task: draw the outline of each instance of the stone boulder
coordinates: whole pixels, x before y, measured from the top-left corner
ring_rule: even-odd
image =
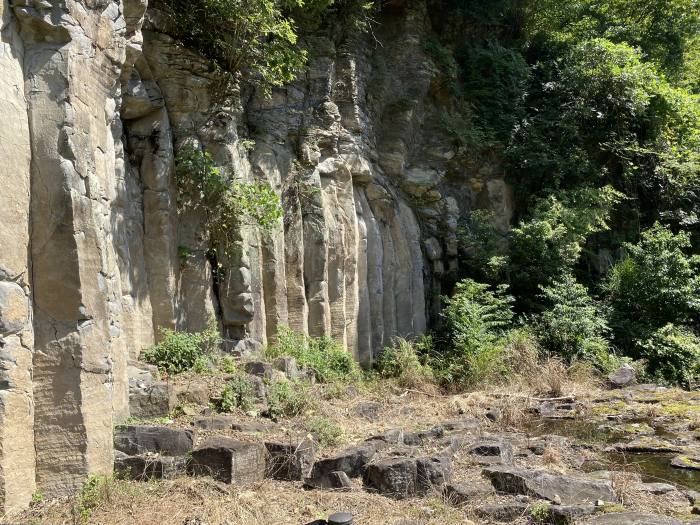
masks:
[[[420,446],[430,440],[438,439],[444,436],[444,428],[439,425],[428,430],[409,433],[404,433],[403,443],[406,445],[415,446]]]
[[[147,419],[168,416],[177,405],[177,397],[173,387],[170,383],[150,379],[145,381],[141,380],[133,381],[129,381],[129,412],[132,417]]]
[[[267,459],[266,476],[274,479],[291,481],[298,480],[302,480],[309,476],[313,463],[315,450],[314,444],[312,440],[305,439],[294,443],[265,442],[265,446],[267,450]]]
[[[479,463],[484,464],[511,464],[513,460],[513,448],[511,444],[505,441],[493,438],[485,438],[477,441],[470,446],[468,450],[471,455],[475,456]]]
[[[416,484],[417,476],[417,462],[414,458],[399,457],[397,458],[386,458],[369,464],[363,477],[363,483],[366,489],[377,492],[383,495],[398,499],[402,499],[417,494],[417,488]]]
[[[636,370],[630,364],[623,364],[613,373],[608,376],[609,383],[614,387],[618,388],[630,385],[636,383]]]
[[[123,479],[128,479],[138,481],[147,481],[153,479],[166,479],[174,477],[185,472],[187,460],[183,457],[177,457],[145,454],[143,455],[129,456],[118,452],[115,456],[114,471],[117,476]]]
[[[222,430],[231,429],[235,419],[231,416],[211,414],[211,415],[196,418],[192,421],[194,426],[204,430]]]
[[[245,442],[225,437],[214,437],[207,440],[200,446],[192,452],[188,470],[189,474],[210,476],[217,480],[230,484],[243,485],[263,481],[266,470],[266,451],[264,446],[258,443]]]
[[[194,431],[177,429],[160,426],[138,425],[117,426],[114,433],[114,445],[115,449],[129,455],[136,455],[151,452],[169,456],[182,456],[188,453],[193,449],[194,439]]]
[[[528,515],[528,505],[520,502],[505,502],[503,503],[493,504],[480,506],[475,509],[475,513],[481,518],[500,522],[511,522]]]
[[[452,476],[452,460],[450,456],[444,455],[437,455],[430,457],[418,458],[416,461],[416,493],[423,495],[434,491],[441,493],[445,484],[451,480]]]
[[[333,482],[330,475],[335,472],[344,472],[351,478],[362,476],[368,463],[373,459],[377,449],[376,445],[367,442],[367,444],[347,449],[339,454],[329,458],[318,460],[314,463],[309,477],[305,479],[305,484],[310,487],[315,488],[333,488]]]
[[[606,502],[617,502],[617,498],[614,493],[611,481],[597,480],[513,467],[499,466],[486,468],[482,471],[485,476],[490,479],[495,489],[500,492],[533,496],[565,505],[593,504],[599,500]]]

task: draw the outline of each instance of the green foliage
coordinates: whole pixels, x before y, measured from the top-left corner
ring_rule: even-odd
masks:
[[[76,496],[74,511],[80,523],[88,523],[93,511],[104,501],[109,497],[111,479],[102,475],[93,475],[88,478]]]
[[[490,376],[498,376],[506,372],[502,359],[505,338],[513,316],[511,305],[513,298],[505,294],[505,286],[500,286],[493,292],[488,285],[479,283],[469,279],[465,279],[457,284],[455,294],[449,298],[445,298],[446,305],[443,314],[448,335],[446,347],[435,353],[430,363],[441,382],[448,384],[462,384],[481,381]]]
[[[641,356],[646,360],[646,371],[654,380],[670,384],[677,384],[687,388],[696,388],[700,382],[700,339],[692,332],[685,328],[675,326],[669,323],[656,331],[647,339],[639,343]]]
[[[198,333],[192,333],[167,329],[160,329],[161,341],[141,355],[144,360],[171,374],[177,374],[192,369],[197,363],[200,368],[205,367],[205,359],[219,348],[221,343],[221,337],[215,322],[212,322],[206,330]]]
[[[377,360],[376,367],[382,377],[396,379],[400,386],[408,388],[415,388],[424,384],[433,382],[434,376],[432,369],[426,363],[426,358],[432,350],[432,341],[428,336],[419,341],[412,342],[400,337],[395,339],[392,346],[384,349]]]
[[[512,230],[512,244],[509,265],[510,276],[513,289],[523,297],[533,300],[539,286],[545,285],[570,273],[580,258],[584,243],[590,234],[608,229],[607,221],[612,209],[622,198],[621,194],[607,186],[599,189],[583,188],[560,193],[538,201],[533,207],[531,217]]]
[[[204,229],[209,233],[209,242],[213,252],[227,260],[233,253],[237,230],[243,225],[254,225],[269,231],[280,223],[283,213],[279,197],[268,184],[236,181],[229,171],[216,166],[210,154],[191,143],[186,143],[179,150],[176,157],[176,177],[178,189],[178,206],[181,211],[200,211],[205,218]],[[186,246],[181,250],[189,250]]]
[[[235,359],[230,356],[225,356],[219,360],[219,369],[224,373],[228,374],[232,374],[236,373],[237,369],[237,365]]]
[[[361,376],[359,367],[350,353],[330,337],[322,337],[316,338],[297,333],[283,326],[279,331],[276,343],[266,348],[266,356],[271,359],[287,356],[294,357],[299,365],[313,370],[317,380],[325,383],[338,382],[350,382],[359,380]]]
[[[288,381],[271,382],[267,387],[266,394],[268,407],[266,415],[273,419],[277,419],[282,416],[291,417],[301,415],[314,406],[314,400],[308,383],[297,381],[294,382]]]
[[[535,323],[536,334],[543,348],[570,361],[580,359],[590,361],[602,367],[607,367],[610,350],[606,336],[610,332],[601,306],[588,294],[588,290],[571,275],[566,275],[549,286],[542,287],[543,297],[549,308],[539,315]]]
[[[35,506],[43,502],[45,498],[45,495],[43,491],[39,490],[38,490],[32,494],[30,505]]]
[[[297,47],[297,35],[292,21],[285,16],[278,0],[161,0],[160,4],[170,19],[170,30],[174,37],[212,59],[224,70],[235,73],[248,73],[249,78],[256,81],[266,90],[293,81],[306,63],[306,51]],[[290,5],[300,6],[304,4],[300,0],[285,2]]]
[[[618,340],[625,346],[630,346],[630,338],[647,338],[648,334],[668,323],[683,324],[697,322],[700,314],[700,275],[698,271],[700,256],[685,254],[691,247],[689,235],[683,232],[675,234],[668,228],[657,223],[651,228],[643,232],[639,244],[624,244],[627,256],[612,268],[604,286],[610,303],[614,309],[614,326]]]
[[[219,399],[217,409],[221,412],[231,412],[235,409],[238,408],[244,411],[248,411],[253,409],[256,401],[254,388],[249,379],[242,375],[238,375],[229,381],[224,388]]]
[[[322,417],[316,417],[309,421],[306,426],[308,432],[312,434],[320,447],[334,446],[341,444],[345,441],[345,434],[342,428],[330,419]]]
[[[539,502],[532,506],[530,510],[530,514],[533,520],[538,523],[543,523],[548,522],[550,518],[551,512],[550,504],[545,502]]]
[[[474,277],[490,282],[497,282],[504,279],[506,275],[508,260],[506,253],[507,238],[494,227],[493,214],[485,210],[474,210],[470,215],[465,225],[460,232],[460,243],[468,261],[468,266]]]

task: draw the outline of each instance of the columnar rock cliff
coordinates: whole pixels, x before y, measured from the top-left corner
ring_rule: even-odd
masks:
[[[393,337],[420,335],[435,320],[441,292],[454,280],[457,267],[457,230],[460,217],[474,207],[490,207],[505,224],[510,219],[511,197],[496,164],[471,167],[440,128],[440,115],[445,109],[435,67],[424,54],[424,40],[431,27],[422,1],[389,3],[372,34],[337,37],[321,34],[306,37],[310,58],[306,72],[295,82],[264,97],[250,86],[225,83],[211,63],[167,36],[160,14],[143,0],[2,0],[0,63],[0,413],[0,506],[10,511],[27,505],[35,489],[54,496],[75,491],[89,474],[112,471],[112,427],[128,415],[128,363],[156,340],[161,327],[198,331],[216,318],[231,349],[246,350],[266,344],[282,325],[314,335],[333,335],[366,366]],[[268,181],[282,197],[285,219],[270,233],[246,226],[236,233],[236,253],[223,263],[224,278],[214,280],[200,216],[178,213],[174,174],[175,152],[186,141],[198,143],[242,179]]]

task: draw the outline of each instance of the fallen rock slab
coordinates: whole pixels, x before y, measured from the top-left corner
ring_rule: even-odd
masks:
[[[204,430],[220,430],[231,429],[235,419],[231,416],[219,415],[210,415],[197,418],[193,420],[193,425]]]
[[[315,448],[312,440],[305,439],[294,443],[265,442],[265,446],[268,454],[266,472],[267,477],[274,479],[290,481],[301,480],[309,476],[313,464]]]
[[[441,455],[431,457],[419,458],[416,461],[416,493],[420,495],[424,495],[429,493],[434,490],[441,493],[444,485],[450,481],[452,477],[452,461],[449,456]]]
[[[191,453],[191,460],[188,465],[188,473],[195,475],[210,476],[219,481],[230,484],[242,485],[263,481],[266,470],[266,451],[264,446],[258,443],[245,442],[225,437],[214,437],[207,440]]]
[[[493,488],[491,484],[483,483],[448,483],[444,488],[443,494],[446,501],[452,505],[457,506],[474,503],[493,493]]]
[[[500,522],[509,522],[517,520],[528,513],[528,505],[524,503],[514,502],[507,503],[495,504],[476,507],[475,512],[479,517]]]
[[[611,447],[616,451],[634,453],[674,453],[681,452],[682,448],[667,441],[649,436],[642,436],[627,443],[617,443]]]
[[[552,525],[568,525],[576,523],[581,518],[592,515],[596,512],[596,505],[551,505],[549,509],[550,514],[549,518]]]
[[[692,470],[700,470],[700,456],[681,455],[674,457],[671,461],[671,466],[681,469]]]
[[[147,481],[153,479],[166,479],[174,477],[185,472],[187,460],[183,457],[176,457],[153,455],[144,455],[130,456],[117,453],[119,454],[115,458],[114,469],[115,473],[119,478],[140,481]]]
[[[471,445],[468,450],[470,454],[477,457],[478,461],[482,464],[492,464],[496,463],[503,464],[510,464],[513,460],[513,448],[511,444],[502,440],[492,439],[482,439]]]
[[[193,450],[194,438],[194,432],[190,430],[177,429],[161,426],[139,425],[126,425],[116,427],[114,433],[114,448],[128,455],[136,455],[148,452],[155,452],[169,456],[182,456]]]
[[[500,466],[485,468],[482,472],[492,483],[496,490],[504,493],[528,495],[566,505],[592,504],[599,500],[606,502],[618,502],[610,481],[597,480],[512,467]]]

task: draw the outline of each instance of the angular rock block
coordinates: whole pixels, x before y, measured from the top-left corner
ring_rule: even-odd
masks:
[[[432,439],[436,439],[441,438],[444,434],[444,428],[440,426],[437,426],[433,428],[425,431],[406,433],[404,435],[403,441],[405,445],[415,446],[419,446]]]
[[[527,515],[528,511],[528,507],[527,504],[518,502],[508,502],[504,503],[487,505],[475,508],[475,512],[480,518],[501,522],[511,522]]]
[[[178,457],[154,455],[141,455],[131,456],[118,453],[115,458],[114,469],[116,475],[121,478],[139,481],[147,481],[153,479],[166,479],[174,477],[185,472],[187,460],[183,457]]]
[[[192,452],[190,461],[188,465],[188,473],[195,475],[210,476],[217,480],[230,484],[243,485],[263,481],[266,469],[266,451],[264,446],[258,443],[245,442],[223,437],[217,437],[209,439]]]
[[[187,454],[193,449],[194,439],[194,432],[190,430],[175,429],[161,426],[135,425],[117,426],[114,433],[114,448],[128,455],[134,455],[153,452],[169,456],[179,456]]]
[[[449,483],[444,488],[443,494],[446,501],[455,506],[470,504],[479,501],[488,495],[493,493],[493,488],[490,484],[482,483]]]
[[[513,448],[511,444],[504,441],[493,439],[483,439],[477,441],[469,447],[469,453],[477,457],[478,461],[482,464],[511,464],[513,460]]]
[[[669,517],[652,514],[633,512],[623,512],[621,513],[608,513],[597,516],[580,523],[584,525],[682,525],[681,521],[677,519]]]
[[[312,468],[311,473],[305,480],[305,485],[315,488],[333,488],[334,483],[330,475],[335,472],[345,472],[350,478],[362,476],[368,463],[372,460],[376,452],[376,446],[372,444],[367,444],[361,446],[350,448],[333,457],[322,459],[315,462]]]
[[[332,488],[339,490],[350,490],[352,487],[352,481],[345,472],[340,471],[338,472],[333,472],[329,475],[332,484]]]
[[[452,461],[450,457],[441,455],[416,459],[416,492],[421,495],[432,493],[430,492],[442,493],[444,485],[450,481],[452,477]]]
[[[272,365],[268,363],[260,361],[252,361],[244,363],[243,367],[246,372],[251,375],[259,377],[265,379],[273,379],[274,375],[274,369]]]
[[[168,416],[177,405],[177,398],[172,385],[166,382],[160,381],[130,382],[129,389],[129,407],[131,416],[139,418],[155,418]]]
[[[549,509],[550,514],[549,519],[553,525],[570,525],[578,522],[579,519],[595,513],[597,508],[595,505],[551,505]]]
[[[614,493],[611,482],[564,475],[504,466],[485,468],[482,473],[490,479],[494,487],[498,491],[506,493],[528,495],[567,505],[592,504],[599,500],[606,502],[617,502],[617,498]]]
[[[314,456],[314,446],[313,441],[306,439],[295,443],[266,442],[265,445],[268,454],[267,459],[266,476],[273,479],[292,481],[297,480],[302,480],[309,475],[313,464]]]
[[[416,494],[417,466],[416,460],[412,458],[398,457],[400,458],[388,458],[377,461],[368,465],[365,473],[363,477],[363,483],[365,488],[396,499],[402,499]]]

